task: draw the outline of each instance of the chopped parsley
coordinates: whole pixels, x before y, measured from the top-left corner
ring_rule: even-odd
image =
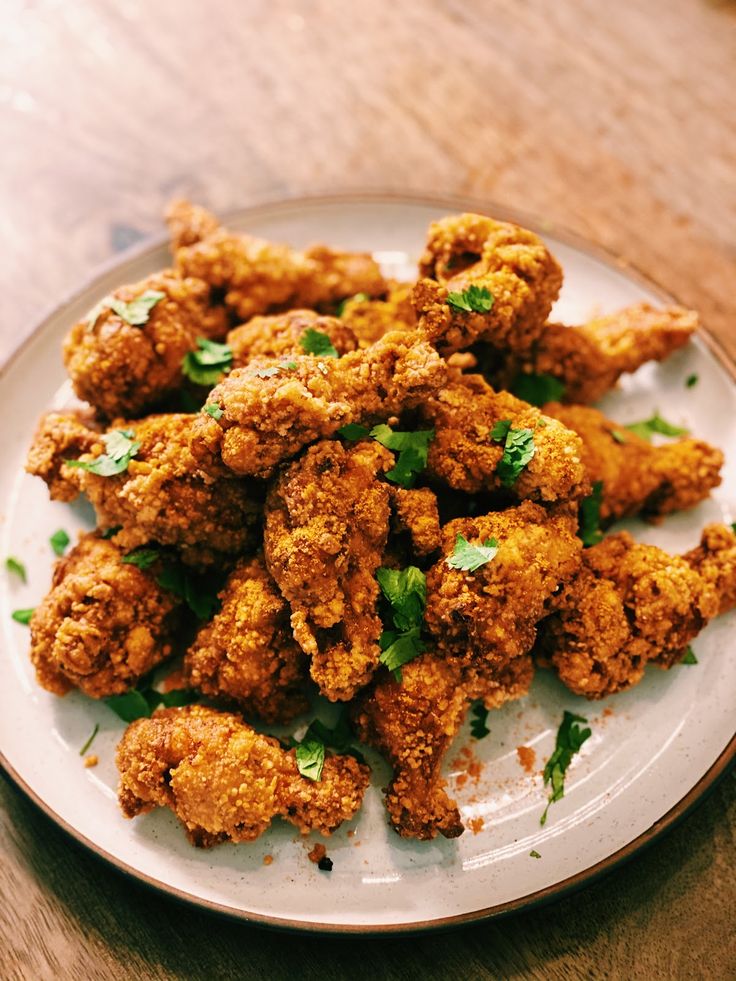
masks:
[[[354,423],[350,423],[338,429],[338,433],[341,437],[350,441],[356,441],[370,436],[370,429],[361,425]]]
[[[513,486],[516,480],[532,459],[536,451],[533,430],[524,428],[518,429],[512,427],[511,420],[498,420],[491,431],[490,437],[494,442],[503,443],[503,454],[496,468],[496,473],[504,486],[508,488]]]
[[[167,295],[163,292],[154,290],[146,290],[139,296],[127,303],[112,296],[105,297],[89,314],[87,324],[89,330],[93,329],[102,312],[106,309],[110,309],[131,326],[143,326],[148,322],[151,310]]]
[[[140,448],[140,443],[134,440],[135,435],[132,430],[117,429],[102,436],[102,441],[107,451],[91,461],[77,460],[66,460],[67,465],[80,468],[97,475],[105,477],[113,476],[126,471],[132,458],[136,456]]]
[[[210,619],[217,608],[218,603],[217,594],[218,590],[216,586],[206,581],[204,577],[196,576],[177,563],[171,562],[166,562],[162,571],[156,580],[160,586],[172,592],[186,603],[198,619],[205,621]]]
[[[473,572],[490,561],[496,556],[499,546],[495,538],[486,539],[482,545],[474,545],[468,542],[459,532],[456,537],[453,553],[446,560],[446,564],[451,568],[456,570]]]
[[[188,352],[184,357],[182,363],[182,370],[184,375],[197,385],[210,386],[217,384],[223,375],[231,370],[233,359],[233,353],[231,347],[225,343],[220,343],[201,337],[197,337],[197,350]]]
[[[666,421],[660,416],[657,410],[650,419],[643,421],[626,425],[626,429],[648,442],[650,442],[654,433],[662,435],[672,437],[687,435],[689,431],[685,428],[676,426]]]
[[[382,445],[399,454],[394,467],[385,473],[387,479],[407,489],[413,485],[416,475],[426,467],[429,445],[435,434],[434,430],[423,430],[412,432],[403,432],[393,431],[388,425],[382,424],[373,428],[369,435]]]
[[[339,303],[336,309],[336,317],[342,317],[345,311],[347,304],[353,302],[357,303],[370,301],[371,297],[366,292],[360,292],[344,299]]]
[[[277,365],[271,366],[265,368],[257,369],[255,373],[256,377],[264,379],[276,376],[281,370],[293,370],[297,368],[297,363],[293,361],[284,361]],[[320,365],[319,367],[325,367]]]
[[[610,435],[616,442],[620,444],[624,444],[627,442],[626,435],[619,429],[613,429],[609,431]]]
[[[494,303],[494,297],[486,287],[480,287],[472,284],[461,292],[449,292],[447,296],[447,303],[456,310],[466,312],[488,313],[492,308]]]
[[[335,725],[331,728],[317,718],[312,721],[300,742],[286,740],[286,745],[295,745],[297,766],[302,775],[316,781],[320,780],[325,756],[325,748],[329,747],[340,753],[350,755],[362,763],[366,762],[361,753],[353,747],[354,735],[348,720],[347,712],[343,706]]]
[[[471,713],[471,734],[474,739],[478,740],[483,738],[489,734],[490,730],[487,725],[488,710],[481,701],[473,706]]]
[[[310,327],[304,331],[299,342],[302,349],[306,354],[310,354],[319,357],[327,357],[338,358],[339,354],[333,345],[328,334],[322,331]]]
[[[690,665],[697,664],[698,660],[691,646],[688,645],[685,656],[682,659],[680,663],[683,664]]]
[[[544,373],[519,373],[511,384],[511,390],[514,395],[532,405],[539,407],[549,402],[557,402],[564,396],[566,385],[552,374]]]
[[[222,416],[224,414],[223,410],[218,403],[209,403],[204,406],[204,411],[214,419],[219,420]]]
[[[13,620],[21,624],[25,625],[29,624],[35,610],[35,608],[28,608],[24,609],[20,609],[13,611],[11,615]]]
[[[325,745],[323,741],[307,734],[301,742],[297,744],[295,751],[296,761],[298,770],[301,775],[313,781],[320,781],[325,759]]]
[[[114,526],[107,529],[101,533],[101,537],[106,540],[113,538],[121,529],[122,531],[122,526]]]
[[[696,374],[691,374],[686,378],[685,384],[687,388],[692,388],[697,384],[699,380],[699,376]]]
[[[401,682],[401,666],[416,658],[425,648],[421,635],[426,599],[426,576],[418,567],[410,566],[402,570],[398,570],[382,567],[377,570],[376,576],[383,595],[389,606],[392,629],[385,629],[378,640],[381,650],[380,661],[393,673],[396,680]]]
[[[149,568],[160,558],[160,550],[156,548],[139,548],[127,554],[121,559],[122,563],[134,565],[141,570],[145,570]]]
[[[66,531],[62,529],[59,529],[50,537],[49,541],[53,551],[56,556],[60,557],[64,555],[66,549],[70,543],[70,538]]]
[[[541,859],[541,855],[538,851],[534,850],[530,850],[529,856],[534,858],[537,859]]]
[[[600,512],[602,500],[603,486],[603,481],[597,481],[593,484],[591,494],[583,499],[580,504],[578,518],[579,522],[578,535],[586,548],[597,544],[603,539],[603,534],[600,528]]]
[[[583,744],[591,735],[590,728],[581,729],[578,723],[586,723],[587,719],[564,710],[563,719],[557,733],[555,750],[547,762],[543,772],[543,778],[544,786],[551,784],[552,791],[545,809],[540,819],[540,825],[545,824],[550,805],[564,797],[564,783],[565,775],[573,757],[580,749]]]
[[[27,583],[27,574],[25,566],[21,561],[14,557],[10,556],[6,558],[5,563],[6,570],[10,573],[18,577],[23,583]]]
[[[108,697],[103,701],[123,720],[128,723],[132,722],[139,718],[148,717],[161,705],[165,707],[179,707],[193,703],[197,700],[198,694],[187,689],[176,689],[166,692],[160,692],[151,687],[140,689],[132,689],[122,694]]]
[[[81,748],[79,752],[80,757],[86,754],[95,738],[100,728],[99,723],[96,723],[90,735]]]

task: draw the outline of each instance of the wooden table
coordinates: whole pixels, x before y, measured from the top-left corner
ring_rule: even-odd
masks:
[[[41,311],[85,278],[99,261],[143,236],[159,232],[162,206],[173,194],[186,194],[221,211],[276,196],[355,189],[429,190],[491,198],[575,230],[626,258],[701,312],[708,327],[736,355],[734,264],[736,211],[736,6],[726,0],[626,0],[608,7],[594,0],[453,0],[348,2],[144,0],[7,3],[0,16],[0,117],[4,139],[0,165],[0,223],[6,248],[0,274],[0,358],[22,340]],[[724,979],[736,976],[733,939],[735,783],[732,775],[678,828],[626,867],[555,906],[448,935],[372,941],[289,937],[251,929],[182,907],[123,878],[75,845],[6,781],[1,781],[0,975],[3,979],[256,978],[519,978]]]

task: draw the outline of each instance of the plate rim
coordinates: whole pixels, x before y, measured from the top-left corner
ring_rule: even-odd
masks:
[[[646,830],[600,861],[557,882],[513,900],[465,913],[406,923],[371,925],[326,923],[254,913],[200,897],[169,884],[129,865],[92,841],[66,821],[33,790],[9,762],[0,747],[0,767],[29,800],[69,836],[118,871],[149,888],[191,906],[257,926],[292,933],[368,936],[420,934],[475,924],[551,903],[592,883],[647,848],[688,815],[711,792],[736,759],[736,730],[727,744],[694,786]],[[413,204],[492,214],[553,237],[589,256],[620,269],[623,274],[656,294],[664,303],[677,303],[677,297],[623,257],[559,224],[543,220],[517,209],[499,204],[491,198],[371,189],[351,192],[263,197],[248,206],[230,210],[223,215],[223,222],[296,207],[337,204]],[[32,330],[14,347],[0,368],[0,383],[13,367],[24,348],[43,332],[50,318],[60,314],[107,273],[168,244],[167,234],[152,235],[96,265],[80,285],[41,311]],[[697,332],[721,367],[736,381],[736,363],[722,343],[702,324]]]

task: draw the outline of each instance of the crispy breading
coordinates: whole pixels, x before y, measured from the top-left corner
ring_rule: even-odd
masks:
[[[378,297],[386,291],[386,285],[377,263],[369,254],[346,252],[315,244],[302,252],[243,233],[237,234],[222,228],[214,217],[184,201],[175,201],[167,210],[167,220],[172,232],[176,264],[182,275],[200,278],[224,294],[224,305],[243,321],[256,315],[296,307],[310,308],[333,304],[358,292]]]
[[[235,700],[246,714],[255,715],[269,723],[286,723],[307,709],[308,703],[304,690],[308,672],[308,660],[293,639],[289,622],[289,609],[266,568],[261,555],[240,562],[229,576],[219,596],[222,607],[212,620],[201,628],[185,656],[184,669],[188,684],[207,695]]]
[[[118,288],[111,294],[115,299],[128,303],[150,289],[166,295],[150,309],[147,322],[138,326],[130,324],[105,304],[72,328],[63,343],[64,362],[77,395],[95,407],[102,418],[110,419],[121,416],[133,417],[142,415],[159,405],[183,385],[182,361],[187,353],[196,349],[198,336],[220,340],[228,330],[228,322],[224,308],[211,305],[210,286],[198,279],[181,277],[170,271],[163,271],[135,284]]]
[[[31,656],[39,685],[60,696],[75,686],[95,699],[127,691],[153,668],[174,653],[177,632],[181,625],[181,607],[179,598],[156,583],[155,569],[146,571],[122,562],[124,551],[93,533],[81,535],[79,543],[55,564],[51,590],[36,608],[31,621]]]
[[[223,413],[217,420],[203,411],[193,428],[192,451],[204,471],[221,475],[229,470],[238,475],[270,477],[279,463],[284,462],[315,440],[332,435],[349,422],[369,423],[382,421],[425,400],[446,380],[447,365],[430,345],[414,332],[393,332],[365,351],[355,351],[337,359],[293,354],[290,359],[297,367],[286,367],[267,359],[255,359],[246,367],[234,370],[213,389],[208,401],[219,405]]]
[[[562,284],[562,271],[539,237],[520,227],[475,214],[461,214],[432,223],[419,267],[421,278],[415,286],[412,299],[421,329],[446,354],[468,347],[477,341],[486,341],[499,350],[527,353],[540,334]],[[448,293],[461,293],[471,286],[488,289],[493,299],[491,308],[486,312],[467,311],[448,304]]]
[[[358,811],[369,780],[370,769],[350,756],[327,755],[319,782],[303,777],[298,771],[294,749],[286,752],[275,739],[257,733],[236,715],[199,706],[159,710],[150,718],[138,719],[127,728],[118,747],[116,761],[120,773],[119,802],[125,816],[131,818],[160,806],[169,807],[184,825],[188,837],[193,844],[206,848],[224,841],[247,842],[259,837],[277,816],[295,825],[302,834],[315,830],[327,836]]]
[[[421,558],[430,555],[441,546],[441,533],[437,498],[429,488],[406,489],[392,484],[389,488],[392,511],[392,530],[399,533],[408,532],[412,553]]]
[[[639,514],[646,519],[654,521],[671,512],[693,507],[709,496],[711,490],[721,483],[720,472],[724,458],[721,451],[700,440],[688,438],[655,446],[609,419],[596,409],[584,406],[565,406],[549,402],[542,411],[557,419],[580,436],[583,444],[582,460],[591,482],[603,481],[600,516],[604,526],[620,518]]]
[[[184,562],[207,566],[241,554],[254,544],[259,531],[262,491],[250,483],[236,480],[219,480],[206,476],[199,471],[189,449],[192,425],[196,417],[183,414],[151,415],[135,422],[118,421],[112,428],[131,430],[141,447],[124,472],[114,476],[104,477],[60,462],[69,459],[68,428],[58,415],[50,416],[47,424],[37,436],[29,454],[27,470],[51,482],[52,497],[59,489],[63,500],[72,500],[72,488],[85,493],[95,508],[101,528],[121,527],[114,540],[127,550],[150,542],[177,547]],[[80,457],[90,462],[105,451],[99,434],[93,433],[93,446]],[[58,450],[54,456],[54,441],[58,437]]]
[[[485,665],[468,668],[455,659],[442,657],[430,650],[401,668],[401,682],[385,672],[369,690],[359,695],[352,711],[358,737],[384,754],[394,769],[393,778],[386,792],[385,801],[393,828],[403,837],[429,840],[439,834],[452,839],[463,833],[463,825],[455,802],[448,797],[441,771],[443,759],[464,718],[470,700],[481,698],[488,708],[499,707],[503,702],[526,694],[532,679],[533,667],[530,656],[517,658],[498,674]]]
[[[226,338],[233,352],[233,367],[240,367],[257,357],[284,359],[293,354],[302,355],[306,353],[300,342],[309,328],[327,335],[339,356],[355,350],[359,347],[356,338],[350,327],[338,318],[322,315],[310,310],[293,310],[286,313],[269,316],[258,316],[231,331]]]
[[[376,342],[387,333],[398,330],[413,330],[416,326],[416,314],[412,301],[412,292],[414,284],[394,281],[388,281],[386,298],[382,299],[356,297],[348,299],[344,304],[340,317],[351,329],[359,340],[360,347],[367,347]]]
[[[419,416],[425,424],[434,428],[436,434],[429,447],[427,474],[453,489],[473,493],[504,489],[496,470],[504,452],[503,442],[492,439],[491,433],[496,423],[509,419],[514,429],[529,429],[533,432],[534,455],[507,493],[515,498],[549,502],[576,499],[586,495],[590,488],[582,457],[583,445],[577,435],[540,411],[506,392],[495,392],[480,375],[460,375],[455,373],[447,385],[419,406]]]
[[[381,564],[389,527],[389,490],[376,476],[393,467],[393,455],[375,442],[361,442],[347,449],[339,442],[323,441],[309,448],[303,457],[286,468],[271,488],[266,502],[264,544],[266,565],[292,609],[291,622],[295,639],[311,659],[311,676],[329,700],[347,700],[369,680],[380,660],[378,640],[383,628],[375,607],[380,590],[374,573]]]
[[[501,670],[511,660],[529,652],[535,642],[537,624],[546,615],[552,597],[561,584],[569,579],[579,567],[582,545],[576,536],[577,520],[568,508],[546,509],[527,501],[514,508],[473,518],[462,518],[451,521],[443,528],[443,555],[427,574],[426,628],[433,637],[438,651],[474,663],[485,661],[496,670]],[[452,556],[458,533],[475,546],[495,538],[499,549],[494,558],[472,572],[450,568],[447,559]]]
[[[492,369],[489,377],[496,388],[513,388],[515,379],[523,373],[547,374],[556,378],[566,386],[561,400],[567,403],[587,404],[598,400],[616,385],[622,374],[633,372],[650,360],[661,361],[686,344],[698,327],[698,317],[695,312],[678,306],[659,308],[643,301],[609,315],[596,317],[581,325],[568,327],[558,323],[547,324],[529,356],[500,359],[497,353],[488,352]]]
[[[637,543],[626,531],[610,536],[584,552],[582,570],[566,584],[554,601],[555,614],[545,621],[540,632],[540,653],[553,664],[564,684],[574,692],[595,700],[639,683],[649,661],[668,668],[682,659],[690,642],[713,617],[736,604],[736,536],[724,526],[711,525],[705,530],[701,546],[683,556],[673,556],[654,546]]]
[[[73,501],[80,494],[79,473],[64,466],[65,460],[78,458],[89,453],[99,444],[100,433],[91,427],[92,423],[85,415],[71,410],[67,412],[47,412],[40,418],[28,454],[25,468],[30,474],[41,477],[48,486],[51,499],[68,502]]]

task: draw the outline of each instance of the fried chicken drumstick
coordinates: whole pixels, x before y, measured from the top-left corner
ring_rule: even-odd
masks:
[[[151,718],[138,719],[127,728],[117,750],[117,764],[120,775],[119,802],[125,816],[131,818],[160,806],[170,808],[182,822],[191,843],[205,848],[224,841],[243,842],[258,838],[278,815],[296,826],[303,835],[313,830],[328,835],[357,812],[368,784],[370,770],[350,756],[326,756],[320,780],[310,780],[299,773],[294,750],[285,751],[275,739],[258,734],[236,715],[199,706],[158,710]]]

